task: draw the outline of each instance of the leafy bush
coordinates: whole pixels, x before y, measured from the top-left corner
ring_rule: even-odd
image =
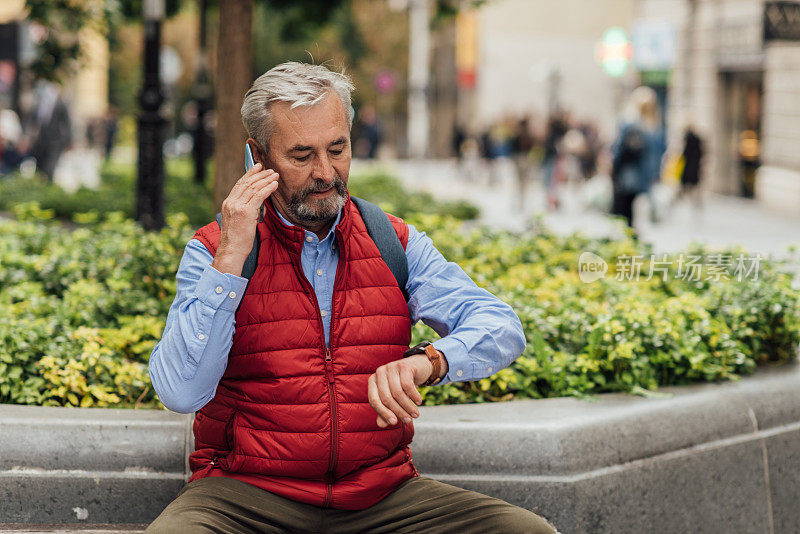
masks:
[[[25,202],[37,202],[42,209],[51,209],[57,218],[71,220],[78,214],[93,211],[99,214],[120,211],[128,218],[135,218],[136,202],[136,168],[132,165],[112,161],[104,163],[101,169],[101,186],[96,190],[83,187],[72,193],[67,193],[59,186],[38,175],[30,180],[17,175],[0,180],[0,210],[11,210],[15,205]],[[352,175],[349,181],[349,189],[353,195],[370,199],[401,218],[411,213],[422,211],[451,216],[460,219],[474,219],[480,214],[476,207],[464,201],[439,202],[428,193],[405,191],[397,179],[385,174],[361,174]],[[167,214],[184,213],[191,224],[199,227],[214,219],[211,170],[210,165],[206,184],[197,184],[194,180],[193,162],[186,158],[166,160],[165,175],[165,205]]]
[[[62,219],[71,220],[75,214],[92,211],[102,214],[120,210],[127,218],[134,218],[136,207],[136,168],[132,165],[112,161],[104,163],[101,169],[101,184],[97,190],[82,187],[72,193],[67,193],[59,186],[48,181],[39,174],[29,180],[17,174],[0,180],[0,209],[9,210],[22,202],[37,202],[42,208],[52,210],[55,216]],[[213,218],[211,180],[202,185],[194,182],[192,162],[187,158],[166,160],[165,173],[165,203],[167,214],[183,213],[188,216],[190,223],[197,226],[205,224]]]
[[[779,263],[762,261],[757,280],[710,279],[708,269],[696,282],[679,278],[671,262],[669,276],[633,281],[616,278],[625,269],[621,258],[639,255],[647,258],[651,251],[634,240],[589,239],[579,234],[560,237],[541,227],[518,235],[474,226],[468,231],[459,220],[446,216],[408,212],[405,218],[429,235],[449,260],[458,262],[475,281],[512,305],[522,321],[528,343],[522,356],[508,368],[478,382],[430,387],[424,392],[426,404],[488,401],[625,391],[644,394],[661,385],[733,379],[754,369],[759,362],[781,362],[795,358],[800,340],[800,292],[792,287],[792,277]],[[183,248],[195,229],[184,215],[172,215],[161,232],[145,232],[121,213],[76,215],[85,226],[69,231],[53,220],[55,213],[33,203],[15,206],[17,220],[0,222],[0,402],[44,405],[146,407],[160,406],[148,380],[147,360],[159,337],[176,288],[175,274]],[[581,282],[577,270],[579,254],[589,251],[608,261],[608,275],[594,282]],[[414,330],[414,342],[435,337],[428,327],[419,324]],[[701,255],[713,253],[695,246],[686,253]],[[365,189],[364,197],[382,202]],[[733,248],[725,253],[735,255],[743,252]]]
[[[737,279],[730,270],[718,281],[709,267],[698,273],[699,283],[678,276],[679,255],[667,257],[671,269],[666,276],[629,280],[617,274],[626,272],[618,259],[638,255],[650,260],[652,251],[632,239],[613,241],[586,238],[577,233],[563,238],[542,228],[520,235],[476,229],[469,233],[460,232],[457,224],[440,217],[416,215],[408,220],[426,231],[448,259],[456,261],[479,284],[512,305],[522,321],[528,343],[522,356],[514,364],[489,378],[474,382],[426,388],[426,403],[432,404],[591,394],[615,390],[644,394],[658,386],[731,379],[753,371],[757,363],[787,361],[796,358],[800,341],[800,291],[792,287],[792,275],[778,262],[761,260],[757,278]],[[608,275],[591,283],[580,282],[577,266],[581,252],[590,251],[609,262]],[[720,254],[736,257],[744,250],[711,251],[695,246],[681,255],[707,258]],[[416,326],[413,343],[436,336],[426,326]],[[640,272],[649,273],[650,262],[645,260]]]
[[[161,232],[143,232],[140,227],[117,212],[107,214],[104,221],[69,232],[53,220],[54,210],[43,210],[34,204],[21,204],[15,208],[17,221],[0,221],[0,345],[0,401],[25,404],[79,406],[158,406],[146,372],[149,355],[161,335],[167,311],[176,290],[175,272],[184,246],[193,233],[185,215],[170,216],[166,227]]]

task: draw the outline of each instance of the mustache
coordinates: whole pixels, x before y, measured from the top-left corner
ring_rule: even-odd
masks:
[[[338,174],[334,174],[333,180],[329,183],[324,180],[317,178],[305,189],[297,193],[297,199],[300,203],[304,201],[312,194],[326,191],[332,187],[336,189],[337,193],[341,196],[345,196],[347,191],[345,183]]]

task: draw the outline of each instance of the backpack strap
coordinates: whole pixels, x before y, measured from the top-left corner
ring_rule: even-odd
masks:
[[[406,253],[394,228],[385,212],[377,205],[360,198],[351,196],[351,200],[358,209],[364,222],[369,235],[378,248],[382,258],[393,274],[407,302],[410,296],[405,292],[408,279],[408,266]]]
[[[248,286],[250,280],[255,272],[256,268],[260,246],[260,239],[258,230],[256,227],[254,242],[253,246],[244,263],[241,275],[241,277],[248,279]],[[221,230],[222,227],[222,218],[221,213],[217,213],[216,220]],[[263,213],[263,205],[262,205],[259,218],[259,222]]]

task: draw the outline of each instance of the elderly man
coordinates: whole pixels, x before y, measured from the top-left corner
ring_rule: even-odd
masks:
[[[177,274],[178,288],[163,336],[150,358],[151,381],[166,407],[185,414],[197,411],[194,423],[195,449],[189,459],[192,475],[177,497],[147,529],[147,533],[206,532],[554,532],[541,517],[505,502],[419,476],[411,460],[412,419],[419,416],[419,386],[483,378],[512,363],[526,344],[520,322],[509,306],[475,285],[458,266],[445,260],[424,233],[390,215],[387,230],[404,248],[409,277],[402,289],[346,188],[350,168],[351,82],[346,76],[315,65],[285,62],[258,78],[244,98],[242,116],[256,164],[235,184],[222,206],[221,221],[202,227],[187,246]],[[412,325],[421,319],[444,337],[408,351]],[[250,278],[240,276],[257,234],[260,242],[256,267]],[[454,453],[468,444],[452,443]]]

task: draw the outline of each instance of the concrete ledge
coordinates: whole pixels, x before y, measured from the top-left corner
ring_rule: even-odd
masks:
[[[191,433],[191,416],[151,410],[91,409],[0,405],[0,523],[64,524],[69,523],[150,523],[185,484]]]
[[[564,533],[631,532],[800,532],[800,516],[796,512],[800,487],[800,364],[793,364],[761,371],[739,382],[665,388],[666,398],[643,398],[614,393],[587,400],[563,398],[491,404],[426,407],[418,424],[412,452],[421,474],[502,498],[542,514]],[[23,523],[149,523],[176,495],[187,477],[186,458],[190,449],[191,417],[166,412],[145,411],[47,408],[1,405],[0,410],[0,524]]]
[[[544,515],[563,532],[587,533],[608,532],[800,532],[800,516],[796,512],[800,494],[800,365],[795,363],[778,368],[764,369],[738,383],[709,384],[662,389],[671,397],[646,399],[619,394],[602,395],[592,400],[562,398],[490,404],[429,407],[418,424],[413,451],[419,472],[459,486],[494,495]]]

